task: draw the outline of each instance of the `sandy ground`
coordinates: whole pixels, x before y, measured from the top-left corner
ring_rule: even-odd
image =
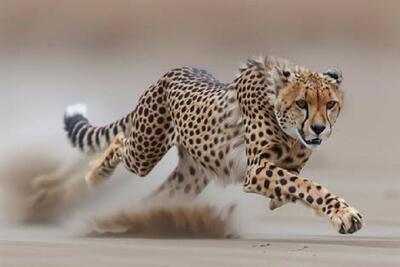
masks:
[[[35,234],[34,240],[29,240],[25,238],[15,239],[15,233],[13,240],[1,239],[0,246],[1,266],[400,266],[400,257],[399,253],[400,239],[384,238],[351,237],[346,239],[330,236],[284,236],[266,237],[261,240],[233,240],[229,241],[211,240],[154,240],[132,239],[97,239],[65,238],[57,229],[18,229],[18,236]]]
[[[0,252],[1,266],[147,266],[400,266],[400,239],[393,237],[374,237],[360,236],[344,237],[321,235],[266,235],[258,236],[259,239],[233,240],[167,240],[96,238],[78,238],[66,237],[59,229],[47,228],[18,228],[11,231],[6,235],[2,234],[0,242]],[[307,226],[296,224],[307,233]]]

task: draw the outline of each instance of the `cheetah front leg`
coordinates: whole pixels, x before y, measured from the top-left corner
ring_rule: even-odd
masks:
[[[331,222],[338,232],[342,234],[351,234],[361,229],[363,225],[362,217],[358,211],[350,206],[342,199],[332,194],[325,188],[311,180],[294,175],[289,172],[270,163],[265,163],[260,166],[254,166],[249,169],[244,185],[245,192],[256,193],[266,196],[274,200],[282,201],[283,198],[290,198],[300,200],[311,207],[319,214],[324,214],[328,216]]]
[[[294,203],[298,200],[297,199],[288,195],[285,195],[280,198],[281,199],[275,198],[270,200],[269,205],[269,209],[272,211],[277,209],[291,202]],[[293,175],[299,175],[299,173],[297,170],[296,172],[292,171],[291,171]]]

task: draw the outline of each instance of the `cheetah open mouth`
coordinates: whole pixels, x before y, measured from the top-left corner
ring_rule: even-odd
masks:
[[[314,147],[318,146],[322,143],[322,139],[320,138],[315,138],[310,140],[306,140],[305,135],[304,137],[304,132],[302,130],[298,130],[299,135],[301,139],[307,146]]]
[[[305,143],[309,145],[320,145],[322,141],[320,138],[315,138],[311,140],[305,140],[304,138]]]

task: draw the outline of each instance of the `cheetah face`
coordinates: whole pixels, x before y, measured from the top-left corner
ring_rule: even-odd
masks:
[[[343,95],[342,91],[339,87],[342,80],[341,72],[336,69],[331,69],[324,73],[318,73],[303,69],[296,69],[295,71],[285,70],[277,70],[276,74],[280,80],[277,84],[276,95],[276,99],[274,108],[276,116],[281,128],[289,135],[294,138],[300,139],[305,146],[311,149],[317,148],[326,139],[331,135],[333,126],[340,112],[343,102]]]

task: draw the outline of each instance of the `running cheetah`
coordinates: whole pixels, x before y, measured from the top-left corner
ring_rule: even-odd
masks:
[[[179,164],[161,186],[153,193],[151,197],[182,197],[190,199],[200,194],[213,178],[224,184],[235,182],[242,183],[245,192],[259,194],[271,199],[270,208],[275,209],[291,201],[302,201],[318,213],[327,215],[336,230],[342,234],[350,234],[360,230],[363,224],[360,213],[319,184],[299,174],[314,149],[331,135],[333,126],[343,106],[342,76],[339,70],[331,69],[323,73],[314,72],[285,60],[268,56],[258,60],[249,59],[233,83],[222,83],[206,71],[191,67],[184,67],[171,70],[145,92],[134,111],[118,121],[104,127],[94,127],[86,119],[84,106],[76,105],[68,108],[65,115],[65,128],[71,143],[86,153],[104,152],[92,167],[86,178],[88,185],[94,188],[106,181],[121,162],[130,171],[140,176],[146,176],[163,157],[172,146],[177,146],[179,154]]]

